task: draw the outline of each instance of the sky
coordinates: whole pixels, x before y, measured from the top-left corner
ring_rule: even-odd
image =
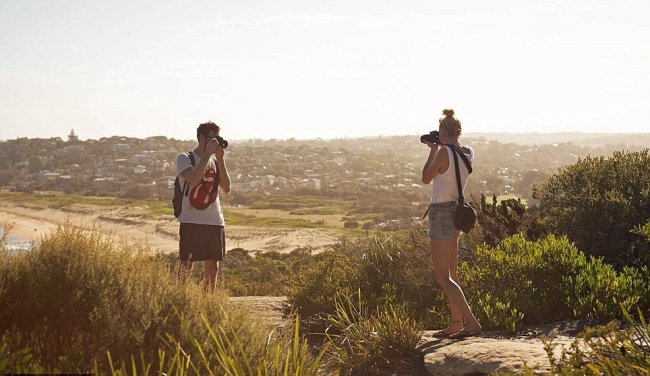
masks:
[[[650,1],[612,1],[588,0],[544,1],[506,0],[481,1],[393,0],[276,0],[186,1],[0,0],[0,140],[22,137],[66,137],[72,128],[81,139],[121,136],[144,137],[161,135],[181,139],[194,139],[197,125],[210,119],[220,124],[225,139],[272,138],[333,138],[387,135],[418,135],[435,129],[443,108],[454,108],[465,132],[650,132]]]

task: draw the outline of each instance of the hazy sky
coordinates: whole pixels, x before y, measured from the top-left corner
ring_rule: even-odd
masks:
[[[551,1],[404,1],[367,0],[363,1],[254,0],[210,1],[114,1],[0,0],[0,138],[66,136],[72,127],[82,139],[119,135],[142,137],[158,135],[184,139],[194,138],[196,126],[209,118],[222,125],[225,138],[322,138],[424,133],[434,128],[443,107],[454,107],[467,132],[545,132],[568,131],[601,132],[650,132],[650,2],[582,0]]]

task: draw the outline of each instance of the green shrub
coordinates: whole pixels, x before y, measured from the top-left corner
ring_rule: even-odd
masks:
[[[640,265],[647,265],[650,260],[650,243],[629,231],[650,219],[650,160],[649,149],[639,152],[616,152],[609,158],[601,157],[597,158],[587,157],[563,169],[540,186],[535,186],[533,196],[538,200],[544,222],[551,233],[566,234],[578,247],[589,255],[604,257],[604,261],[615,266],[620,270],[623,266]]]
[[[330,321],[336,334],[327,335],[327,350],[326,355],[330,367],[341,375],[396,374],[406,373],[407,369],[416,369],[422,367],[422,355],[415,349],[423,334],[418,324],[412,319],[408,317],[404,309],[399,306],[387,305],[377,307],[375,311],[370,312],[361,297],[359,292],[354,299],[349,296],[338,296],[336,300],[336,313],[330,317]]]
[[[524,315],[522,319],[529,323],[536,323],[554,321],[572,316],[572,311],[563,301],[566,291],[561,279],[568,275],[573,275],[586,261],[585,256],[565,238],[558,238],[551,236],[536,242],[527,241],[521,234],[506,239],[496,247],[483,246],[477,247],[472,263],[462,263],[459,267],[459,277],[464,288],[469,291],[468,300],[471,306],[475,308],[479,320],[494,324],[498,327],[507,327],[520,326],[515,323],[496,322],[494,317],[487,316],[491,312],[504,312],[504,304]],[[521,317],[514,313],[513,318]]]
[[[285,296],[289,290],[288,280],[290,276],[316,262],[316,257],[311,256],[310,248],[296,249],[289,253],[281,253],[273,251],[256,253],[254,257],[247,251],[239,247],[228,252],[228,256],[222,264],[219,277],[231,296]]]
[[[650,290],[650,281],[647,267],[638,268],[626,267],[618,274],[611,265],[605,264],[599,259],[591,260],[575,275],[566,277],[566,283],[570,289],[565,297],[568,306],[573,308],[575,318],[613,318],[619,316],[621,307],[628,312],[638,305],[644,306],[647,302],[647,297]]]
[[[578,375],[647,376],[650,365],[650,328],[641,311],[638,311],[639,321],[638,323],[624,309],[623,314],[627,327],[621,328],[620,324],[614,321],[602,326],[588,329],[578,337],[568,349],[563,350],[560,359],[555,358],[552,351],[548,351],[550,363],[553,367],[552,373],[563,376]],[[552,340],[547,341],[546,345],[550,350],[555,346]]]
[[[334,252],[328,252],[317,256],[317,262],[311,264],[292,277],[290,293],[288,297],[289,307],[297,312],[314,328],[324,329],[327,324],[327,315],[335,313],[335,295],[340,294],[348,294],[359,289],[358,272],[350,266],[348,257]]]
[[[523,324],[537,324],[573,318],[595,318],[599,319],[616,317],[620,314],[619,303],[627,309],[643,302],[650,289],[647,278],[647,268],[626,268],[619,273],[599,259],[588,258],[565,237],[556,237],[552,235],[538,241],[528,241],[520,234],[506,239],[496,247],[483,246],[477,248],[472,263],[463,262],[459,267],[459,277],[463,285],[470,293],[468,299],[478,318],[489,327],[503,328],[512,331]]]
[[[481,245],[470,251],[461,249],[458,275],[461,285],[471,307],[486,329],[500,329],[513,332],[525,325],[533,325],[574,318],[587,318],[602,319],[618,317],[620,303],[628,310],[636,305],[647,307],[650,300],[650,273],[647,267],[625,268],[620,272],[601,260],[585,256],[568,238],[551,236],[535,241],[529,241],[519,234],[506,239],[496,247]],[[321,262],[298,273],[293,278],[288,302],[307,319],[319,317],[323,330],[326,316],[335,314],[334,295],[359,290],[364,303],[371,312],[382,306],[400,304],[410,317],[429,327],[441,327],[449,321],[449,310],[446,297],[435,283],[431,264],[428,240],[421,228],[415,227],[410,230],[385,236],[379,235],[355,239],[346,239],[335,247],[337,253],[320,254]]]
[[[485,195],[481,194],[479,203],[473,206],[477,206],[477,219],[480,226],[483,230],[483,238],[485,242],[491,245],[495,245],[507,237],[515,234],[521,231],[524,223],[524,217],[526,210],[526,206],[518,199],[512,198],[498,202],[496,193],[493,195],[491,204],[488,203]]]
[[[291,280],[292,288],[289,294],[289,302],[304,318],[321,317],[320,323],[324,325],[324,317],[335,313],[334,295],[339,294],[349,294],[360,289],[363,300],[371,311],[378,306],[397,303],[402,304],[412,317],[420,319],[428,315],[433,302],[438,300],[439,291],[436,287],[426,237],[418,229],[410,232],[393,233],[389,236],[378,234],[367,237],[343,240],[334,247],[334,251],[322,254],[317,265],[310,266],[294,275]]]

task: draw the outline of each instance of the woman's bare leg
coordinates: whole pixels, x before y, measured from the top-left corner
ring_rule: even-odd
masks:
[[[464,329],[471,332],[477,332],[481,330],[480,324],[473,314],[458,283],[451,276],[451,256],[452,240],[431,240],[430,244],[436,280],[447,296],[449,300],[453,315],[455,309],[458,310],[455,314],[459,312],[461,317],[465,323]],[[456,244],[456,261],[457,259],[457,242]]]

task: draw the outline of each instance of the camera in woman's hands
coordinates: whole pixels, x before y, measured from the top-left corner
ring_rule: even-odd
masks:
[[[422,143],[431,142],[431,143],[440,144],[439,131],[434,130],[427,134],[421,136],[420,139]]]

